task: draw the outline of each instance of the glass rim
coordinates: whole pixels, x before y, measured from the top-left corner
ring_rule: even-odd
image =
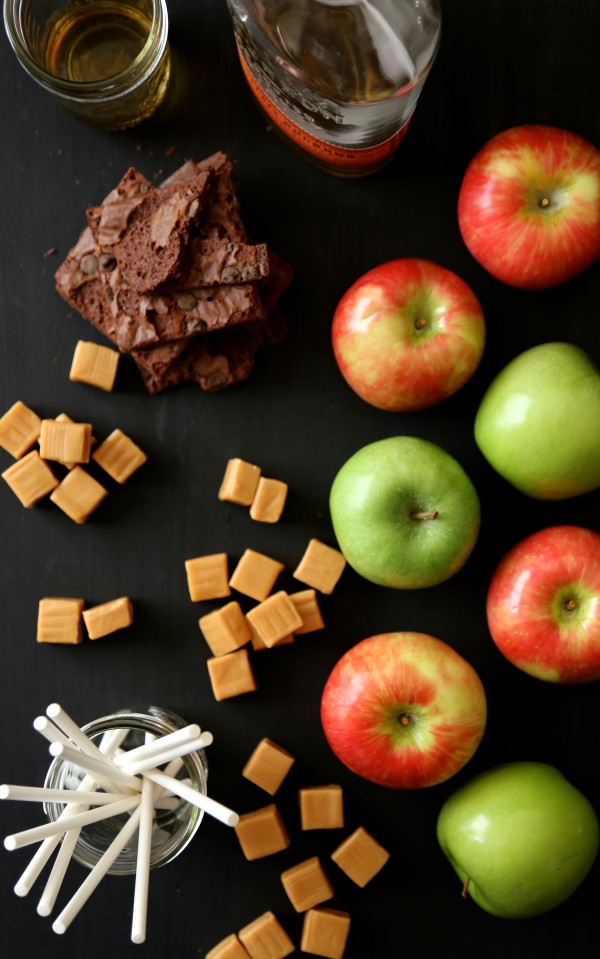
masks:
[[[105,102],[122,97],[124,90],[130,93],[146,80],[146,74],[142,68],[148,60],[158,63],[166,50],[168,39],[168,11],[166,0],[151,0],[153,8],[153,20],[145,44],[133,61],[126,69],[103,80],[85,81],[75,81],[53,75],[43,68],[31,54],[23,34],[20,16],[14,17],[15,11],[19,14],[23,0],[3,0],[3,18],[7,37],[19,61],[30,77],[50,93],[75,103],[84,103],[88,101]],[[133,76],[137,79],[133,83],[129,82]]]

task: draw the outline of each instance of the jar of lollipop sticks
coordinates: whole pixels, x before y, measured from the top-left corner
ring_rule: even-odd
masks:
[[[95,720],[81,727],[84,734],[115,767],[108,778],[106,771],[96,767],[92,770],[81,768],[82,757],[72,755],[68,749],[50,749],[57,754],[49,767],[44,786],[49,789],[78,790],[86,776],[92,776],[98,784],[111,791],[122,789],[126,798],[129,777],[152,768],[160,759],[163,776],[170,777],[206,797],[208,768],[204,747],[179,755],[181,744],[202,736],[198,727],[190,726],[178,715],[162,708],[152,706],[142,711],[121,711]],[[170,862],[188,845],[200,826],[205,811],[173,792],[171,788],[154,783],[154,811],[149,868],[157,868]],[[131,814],[126,811],[120,815],[108,817],[82,828],[73,849],[73,858],[82,865],[93,868],[121,831]],[[134,833],[107,871],[110,875],[126,875],[136,873],[138,832]],[[50,821],[56,821],[64,812],[65,804],[46,802],[43,807]],[[165,736],[170,736],[166,749],[172,749],[173,759],[165,761]],[[204,740],[207,746],[209,734],[204,733]]]

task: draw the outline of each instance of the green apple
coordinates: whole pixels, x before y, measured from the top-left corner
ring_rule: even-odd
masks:
[[[437,825],[438,841],[471,898],[488,913],[505,918],[526,918],[544,913],[558,905],[570,896],[585,878],[597,855],[600,838],[598,819],[590,802],[553,766],[535,762],[515,762],[493,768],[477,776],[451,794],[441,809]]]
[[[475,439],[482,453],[497,472],[520,491],[532,497],[545,500],[558,500],[583,494],[600,487],[600,373],[586,353],[575,345],[562,342],[550,342],[532,348],[519,355],[504,368],[490,385],[479,407],[475,422]]]
[[[348,459],[335,477],[330,493],[331,518],[340,549],[351,567],[364,578],[380,585],[396,588],[411,589],[432,586],[453,576],[466,562],[477,540],[480,524],[480,505],[476,490],[460,464],[447,452],[435,444],[420,438],[403,436],[383,439],[365,446]]]

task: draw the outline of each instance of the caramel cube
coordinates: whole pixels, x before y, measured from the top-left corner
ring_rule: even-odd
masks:
[[[346,560],[340,551],[329,546],[316,539],[311,539],[303,556],[293,576],[305,584],[318,590],[323,593],[328,594],[332,593],[346,565]]]
[[[332,853],[331,858],[346,874],[355,883],[362,888],[381,870],[388,860],[390,855],[388,851],[377,842],[363,827],[359,827]]]
[[[265,600],[269,595],[277,578],[284,569],[284,565],[263,554],[247,548],[239,561],[229,581],[230,586],[239,592],[259,602]]]
[[[224,598],[230,595],[228,568],[228,558],[226,553],[220,553],[206,555],[190,559],[185,562],[185,566],[190,597],[193,602],[203,601]]]
[[[295,757],[273,741],[264,737],[255,748],[242,771],[244,777],[271,795],[276,793],[295,761]]]
[[[207,953],[205,959],[249,959],[249,955],[245,948],[244,948],[235,934],[231,934],[220,942]]]
[[[240,605],[235,600],[199,619],[199,626],[214,657],[222,656],[239,649],[251,640],[250,628]]]
[[[92,434],[92,429],[91,424],[83,424],[86,429],[86,452],[87,458],[84,462],[89,462],[90,452],[95,440]],[[55,417],[55,421],[58,423],[66,423],[71,424],[76,422],[64,412]],[[67,469],[71,469],[76,465],[76,462],[63,462],[62,463]]]
[[[315,589],[308,589],[289,594],[289,598],[295,606],[298,613],[302,621],[302,626],[294,631],[296,635],[304,634],[320,630],[324,628],[324,623],[318,602]]]
[[[44,598],[39,601],[37,627],[37,643],[78,644],[82,642],[82,612],[84,605],[84,600],[75,598]]]
[[[350,915],[345,912],[328,908],[321,909],[310,909],[305,913],[300,947],[301,951],[329,959],[342,959],[345,950],[350,927]]]
[[[281,875],[281,880],[289,899],[297,912],[303,912],[333,897],[333,889],[321,866],[319,858],[315,856],[308,859],[285,871]]]
[[[121,429],[115,429],[97,448],[92,455],[93,460],[113,478],[118,484],[123,484],[130,478],[133,473],[147,461],[147,455]]]
[[[261,472],[260,468],[239,458],[233,458],[228,461],[225,472],[218,494],[219,500],[246,506],[251,506],[255,496]]]
[[[249,621],[249,625],[251,630],[251,646],[254,651],[260,651],[268,649],[291,644],[294,642],[295,638],[293,632],[272,644],[272,647],[267,646],[253,625]]]
[[[253,520],[266,523],[278,523],[284,508],[288,490],[287,484],[279,480],[266,478],[261,476],[259,480],[254,499],[250,508],[250,515]]]
[[[108,494],[106,489],[84,470],[79,466],[75,466],[56,488],[49,498],[72,519],[79,524],[83,524]]]
[[[111,348],[88,341],[79,341],[75,349],[69,376],[71,381],[84,383],[106,391],[112,391],[116,376],[120,353]]]
[[[299,789],[299,796],[302,830],[343,828],[344,824],[343,797],[342,788],[337,784]]]
[[[259,637],[267,647],[271,647],[294,632],[298,628],[302,626],[302,620],[295,606],[291,601],[285,591],[279,591],[251,609],[247,614],[248,620],[256,631]]]
[[[53,419],[45,419],[41,421],[40,439],[40,454],[43,459],[52,460],[66,464],[89,463],[91,440],[91,424],[60,421]]]
[[[40,456],[37,450],[33,450],[26,455],[19,459],[6,470],[1,475],[25,508],[31,508],[59,486],[59,482],[50,468]]]
[[[257,690],[256,684],[252,670],[247,649],[240,649],[222,656],[212,658],[207,661],[209,675],[215,699],[219,701]]]
[[[246,859],[250,861],[272,855],[285,849],[289,846],[290,842],[287,832],[279,812],[275,804],[271,804],[262,808],[240,816],[238,823],[234,828]]]
[[[131,625],[133,621],[133,607],[128,597],[120,597],[120,598],[101,604],[83,611],[83,617],[89,638],[94,640],[102,637]]]
[[[33,445],[39,437],[41,425],[41,418],[21,401],[17,401],[0,419],[0,445],[16,459],[20,459]]]
[[[267,911],[237,933],[251,959],[284,959],[294,951],[294,944],[272,912]]]

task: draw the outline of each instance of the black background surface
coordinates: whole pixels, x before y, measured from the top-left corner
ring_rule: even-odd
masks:
[[[375,956],[552,957],[586,953],[595,941],[599,866],[569,901],[546,916],[519,922],[494,919],[460,897],[459,883],[435,842],[436,815],[448,794],[473,773],[504,761],[531,759],[554,763],[599,807],[597,686],[559,687],[533,680],[503,661],[486,631],[485,594],[490,575],[503,553],[521,537],[545,526],[566,522],[598,528],[598,493],[553,504],[528,500],[495,475],[473,444],[472,423],[478,403],[491,377],[514,355],[541,341],[568,339],[600,360],[597,306],[600,264],[554,291],[525,293],[498,284],[473,261],[461,241],[456,219],[457,192],[467,161],[488,137],[508,126],[536,121],[571,128],[600,145],[597,68],[600,8],[594,0],[448,0],[442,47],[405,142],[395,162],[371,178],[353,181],[332,178],[298,158],[268,129],[242,81],[224,0],[169,0],[175,78],[169,101],[155,118],[134,130],[113,135],[87,127],[54,104],[20,69],[5,37],[0,41],[0,272],[0,411],[20,399],[45,417],[64,410],[103,437],[118,425],[148,452],[149,461],[123,488],[109,482],[110,497],[85,525],[79,528],[50,503],[25,511],[3,483],[0,490],[1,556],[0,781],[40,783],[48,761],[46,745],[30,724],[54,700],[82,723],[125,706],[157,703],[214,731],[209,777],[210,794],[244,813],[267,803],[269,797],[241,777],[241,768],[259,739],[269,735],[298,757],[277,801],[293,841],[287,851],[269,859],[246,863],[233,831],[208,818],[184,855],[151,876],[148,941],[137,948],[129,942],[133,882],[106,878],[62,939],[35,912],[42,882],[23,900],[11,891],[34,851],[0,852],[0,951],[48,957],[202,956],[222,938],[270,908],[298,943],[301,925],[279,883],[280,871],[313,854],[320,855],[337,893],[330,904],[353,915],[346,959]],[[243,217],[254,239],[267,242],[294,263],[295,281],[284,302],[291,332],[286,344],[263,353],[248,383],[211,395],[191,386],[153,397],[146,393],[133,363],[122,359],[113,394],[68,381],[73,349],[78,339],[102,339],[56,295],[52,274],[83,227],[85,208],[99,202],[131,164],[156,181],[190,157],[199,159],[221,148],[234,160]],[[372,586],[347,569],[334,594],[321,602],[328,629],[276,651],[254,655],[259,692],[218,704],[212,696],[206,669],[207,651],[197,626],[200,607],[189,602],[183,561],[202,552],[226,551],[234,562],[248,545],[284,561],[283,589],[311,536],[334,543],[328,512],[329,485],[345,458],[367,442],[401,433],[425,437],[446,447],[468,471],[480,493],[483,515],[480,539],[470,562],[453,580],[428,590],[400,592]],[[445,785],[407,794],[375,786],[347,772],[330,753],[319,723],[320,692],[334,663],[351,645],[376,632],[412,629],[430,633],[448,641],[476,667],[488,692],[489,722],[481,747],[467,768]],[[402,255],[427,257],[457,271],[482,301],[488,328],[487,348],[479,370],[462,392],[429,412],[387,415],[364,404],[342,382],[329,347],[331,314],[344,289],[368,268]],[[341,834],[299,832],[296,788],[330,781],[344,786],[347,832],[362,823],[392,852],[391,861],[371,884],[360,891],[328,859]],[[83,596],[89,606],[125,594],[135,603],[135,624],[129,631],[76,647],[37,646],[35,640],[38,599],[45,595]],[[276,527],[254,524],[244,509],[220,503],[216,495],[228,457],[242,456],[290,484],[285,516]],[[0,809],[3,836],[42,820],[36,806],[5,802]],[[59,899],[59,909],[86,874],[73,865]],[[0,450],[3,470],[12,460]]]

